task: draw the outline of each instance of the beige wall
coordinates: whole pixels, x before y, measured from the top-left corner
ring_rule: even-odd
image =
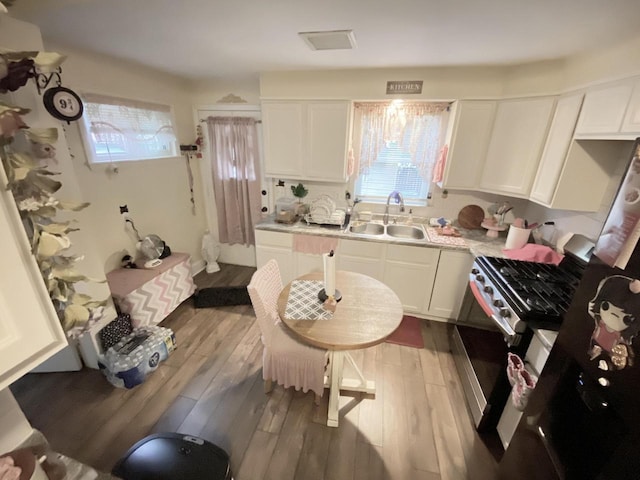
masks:
[[[260,94],[262,98],[295,98],[374,100],[391,98],[386,93],[386,81],[391,80],[423,80],[423,91],[421,95],[411,95],[411,99],[427,100],[434,99],[479,98],[496,97],[502,94],[504,77],[506,72],[503,67],[462,67],[456,68],[357,69],[349,70],[298,71],[284,72],[268,72],[260,74]]]
[[[613,80],[640,74],[640,35],[614,45],[604,46],[600,49],[568,58],[565,65],[565,85],[567,89],[585,86],[606,81]]]
[[[191,253],[193,262],[200,262],[201,238],[205,228],[199,166],[196,160],[191,161],[196,199],[196,213],[192,214],[185,158],[179,157],[168,159],[117,163],[118,173],[111,173],[105,165],[88,165],[79,130],[79,121],[66,128],[70,149],[74,157],[74,168],[86,201],[91,202],[92,222],[91,229],[101,261],[106,271],[118,266],[124,249],[134,255],[134,241],[126,234],[119,206],[126,204],[141,235],[156,233],[175,251]],[[63,83],[78,92],[98,93],[171,105],[174,112],[180,143],[194,143],[195,131],[189,86],[187,81],[133,64],[76,50],[63,46],[47,45],[48,49],[65,53],[69,57],[63,65]]]
[[[206,81],[198,81],[192,82],[190,87],[191,93],[191,100],[194,106],[203,106],[221,103],[221,99],[230,94],[240,97],[248,104],[257,105],[260,103],[260,85],[258,75],[243,77],[214,79]]]
[[[63,186],[55,196],[62,200],[77,202],[87,201],[88,198],[80,187],[81,180],[76,174],[64,133],[65,124],[56,120],[47,113],[33,83],[29,83],[15,92],[7,95],[10,102],[32,110],[25,118],[28,125],[35,128],[57,127],[59,131],[59,139],[55,146],[57,163],[51,164],[50,169],[60,173],[59,179]],[[104,278],[104,271],[95,240],[91,207],[80,212],[60,213],[60,219],[69,218],[77,221],[76,226],[81,230],[70,234],[73,253],[84,256],[84,260],[80,261],[77,265],[79,271],[86,275],[99,280]],[[17,50],[43,50],[43,44],[39,29],[33,25],[14,19],[5,15],[0,15],[0,47]],[[110,292],[106,284],[92,282],[76,284],[79,291],[83,291],[101,300],[110,298]]]

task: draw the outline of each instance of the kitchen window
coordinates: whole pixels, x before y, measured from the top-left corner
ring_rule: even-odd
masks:
[[[448,103],[418,102],[404,102],[400,100],[388,102],[355,103],[354,156],[355,183],[354,190],[358,198],[370,202],[385,202],[390,192],[399,191],[402,195],[406,204],[415,205],[426,205],[434,167],[443,144],[448,118]]]
[[[93,94],[83,95],[84,111],[82,128],[85,147],[90,163],[105,163],[177,157],[177,146],[176,131],[170,106],[165,105]]]

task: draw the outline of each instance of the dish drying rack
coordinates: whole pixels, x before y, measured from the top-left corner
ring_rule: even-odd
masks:
[[[335,210],[332,214],[328,216],[324,215],[318,215],[306,214],[303,219],[309,224],[328,225],[341,226],[344,224],[346,212],[343,210]]]

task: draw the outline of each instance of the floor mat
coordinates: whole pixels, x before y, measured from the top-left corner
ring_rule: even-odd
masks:
[[[251,301],[246,286],[236,286],[232,287],[216,287],[200,289],[194,295],[194,304],[195,308],[203,308],[220,306],[243,305],[250,305]]]
[[[399,327],[384,341],[390,343],[417,348],[424,348],[424,343],[421,331],[421,320],[415,317],[404,315]]]

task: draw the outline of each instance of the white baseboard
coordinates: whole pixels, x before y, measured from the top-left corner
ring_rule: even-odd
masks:
[[[200,260],[194,261],[191,262],[191,266],[192,276],[196,275],[205,269],[206,265],[206,264],[205,260],[201,259]]]

